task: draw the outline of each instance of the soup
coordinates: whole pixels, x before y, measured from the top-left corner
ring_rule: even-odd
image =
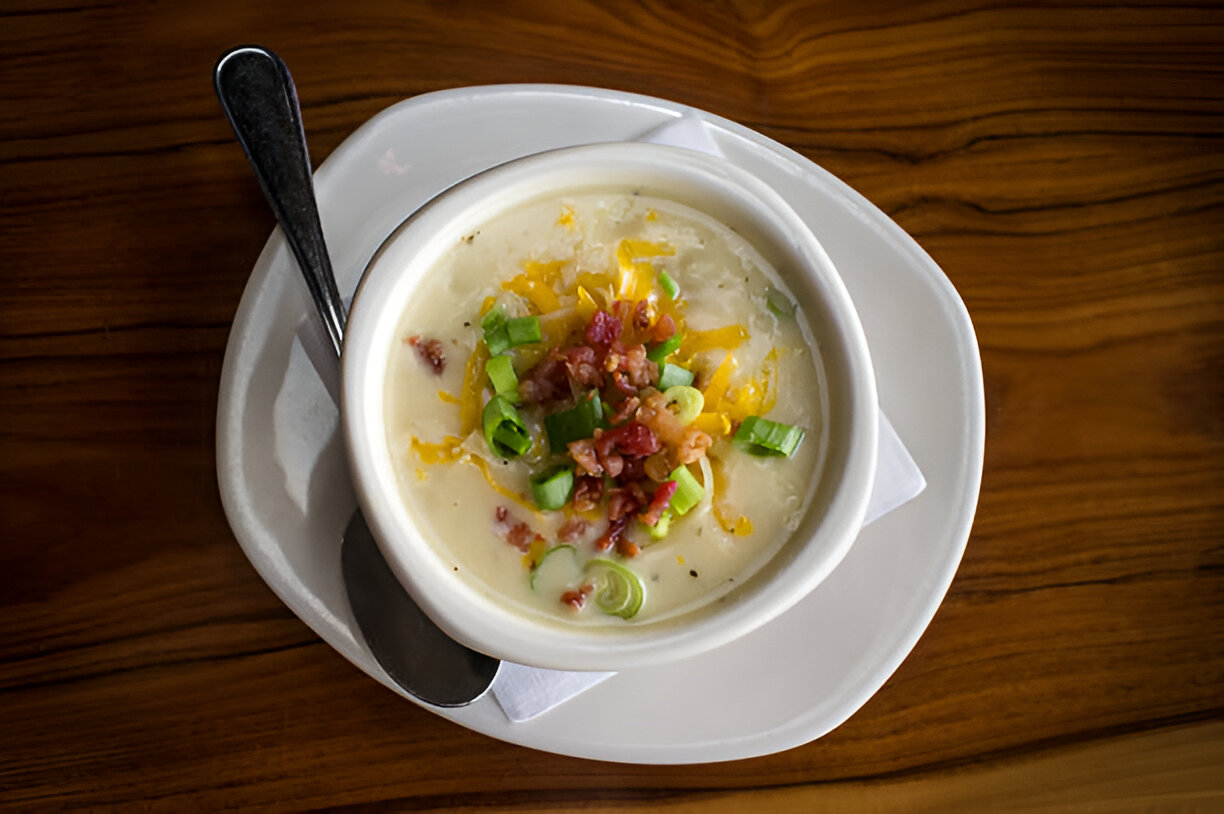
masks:
[[[732,229],[680,203],[629,193],[584,193],[529,204],[463,237],[423,280],[401,319],[387,374],[387,437],[403,499],[454,575],[501,602],[562,624],[625,625],[667,619],[716,601],[752,575],[783,546],[802,518],[817,480],[824,443],[821,370],[803,315],[777,272]]]

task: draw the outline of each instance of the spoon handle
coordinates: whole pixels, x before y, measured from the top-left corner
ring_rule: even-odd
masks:
[[[276,54],[256,46],[242,46],[223,54],[214,69],[214,82],[217,95],[288,243],[297,260],[338,357],[341,351],[345,324],[345,311],[335,281],[316,205],[310,162],[295,87],[286,65]]]

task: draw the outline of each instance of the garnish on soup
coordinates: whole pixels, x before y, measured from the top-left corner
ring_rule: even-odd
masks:
[[[545,204],[481,228],[479,236],[461,241],[431,279],[435,296],[422,295],[401,321],[407,343],[418,352],[415,370],[401,358],[392,362],[389,404],[392,445],[406,498],[431,523],[440,543],[490,587],[527,606],[564,619],[594,623],[658,617],[715,599],[766,561],[798,524],[816,467],[816,450],[803,437],[819,423],[820,379],[794,301],[765,262],[736,233],[685,206],[634,195],[585,195]],[[421,405],[423,371],[453,387],[437,391],[437,404]],[[445,367],[446,341],[467,360],[461,373]],[[475,513],[487,517],[482,535]]]

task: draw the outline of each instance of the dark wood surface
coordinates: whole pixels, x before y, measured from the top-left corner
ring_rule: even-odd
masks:
[[[583,806],[718,810],[933,810],[1068,807],[1114,810],[1224,807],[1224,153],[1224,8],[1217,4],[592,2],[0,2],[0,802],[20,808],[299,808],[387,803],[394,808],[571,809]],[[274,223],[212,95],[210,71],[220,52],[245,41],[277,49],[294,71],[316,160],[375,112],[415,93],[504,81],[587,84],[658,95],[727,116],[791,146],[857,188],[916,237],[961,292],[980,336],[989,429],[981,501],[965,558],[945,602],[911,656],[862,710],[826,738],[780,754],[716,766],[654,767],[606,764],[540,753],[477,735],[396,698],[346,663],[276,600],[242,555],[219,505],[214,459],[214,413],[227,332],[251,266]]]

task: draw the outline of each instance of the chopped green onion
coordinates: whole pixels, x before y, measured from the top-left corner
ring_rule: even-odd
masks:
[[[538,316],[533,316],[508,319],[505,326],[511,347],[541,342],[542,332]]]
[[[544,420],[545,428],[549,441],[550,449],[553,454],[565,454],[569,443],[592,436],[596,428],[601,426],[604,413],[601,398],[593,391],[586,396],[580,399],[577,405],[573,408],[547,416]]]
[[[704,398],[701,392],[691,386],[683,385],[679,385],[668,388],[663,394],[669,409],[675,406],[674,413],[681,425],[688,425],[701,413],[704,406]]]
[[[533,476],[529,479],[533,498],[537,506],[543,510],[556,510],[561,508],[569,502],[573,492],[575,480],[573,470],[567,466],[553,472],[539,476]]]
[[[511,347],[506,325],[507,321],[503,310],[499,307],[494,307],[482,318],[481,325],[483,337],[491,356],[496,356]]]
[[[679,515],[684,515],[701,501],[705,491],[704,487],[699,483],[686,466],[682,464],[676,467],[668,476],[668,480],[674,480],[678,485],[669,503],[669,507]]]
[[[485,406],[482,416],[483,433],[491,450],[501,458],[513,458],[528,451],[533,443],[521,417],[506,397],[495,394]]]
[[[705,488],[692,474],[686,465],[680,464],[668,476],[668,481],[675,481],[677,485],[665,513],[673,512],[677,515],[683,516],[701,501],[705,493]]]
[[[483,332],[487,333],[496,329],[505,324],[506,320],[504,312],[500,306],[495,306],[488,311],[481,320],[481,327]]]
[[[765,419],[758,416],[749,416],[744,420],[735,434],[733,440],[751,454],[762,455],[791,456],[798,447],[804,436],[804,430],[798,427]]]
[[[766,304],[769,310],[779,317],[792,317],[796,309],[796,304],[789,299],[783,292],[771,286],[766,289]]]
[[[671,299],[675,300],[679,293],[679,286],[669,274],[663,270],[659,270],[658,275],[659,283],[665,294]]]
[[[574,561],[578,554],[574,545],[560,544],[550,548],[544,552],[530,574],[529,585],[532,590],[537,590],[537,581],[543,572],[546,585],[551,582],[564,584],[577,572],[578,566]],[[568,561],[561,557],[553,557],[556,552],[568,550],[572,557]],[[544,570],[547,562],[548,568]]]
[[[672,509],[668,508],[663,511],[655,525],[649,528],[650,537],[654,540],[658,540],[662,539],[668,534],[673,514]]]
[[[513,404],[517,404],[520,399],[518,389],[518,380],[514,370],[513,363],[509,356],[499,355],[491,358],[486,365],[486,372],[496,394],[503,396]]]
[[[647,358],[657,364],[661,363],[671,354],[678,350],[683,340],[682,336],[678,331],[670,337],[647,352]]]
[[[491,356],[496,356],[501,354],[510,348],[510,342],[505,323],[484,334],[484,340]]]
[[[663,391],[676,386],[691,386],[694,379],[694,373],[676,364],[663,362],[660,366],[660,372],[658,388]]]
[[[588,562],[585,568],[587,573],[597,578],[595,599],[597,604],[604,613],[629,619],[639,611],[644,599],[645,589],[641,578],[632,571],[617,562],[603,558],[594,558]]]
[[[494,307],[482,318],[481,325],[484,339],[491,356],[496,356],[513,347],[541,342],[542,332],[538,317],[530,316],[507,319],[501,307]]]

